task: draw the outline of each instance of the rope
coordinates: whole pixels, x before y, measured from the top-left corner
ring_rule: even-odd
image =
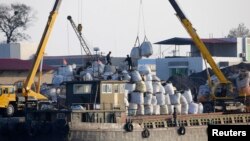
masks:
[[[138,21],[137,34],[137,38],[139,38],[140,31],[141,17],[142,19],[142,23],[144,35],[144,41],[146,41],[147,40],[146,33],[145,21],[144,10],[142,0],[140,0],[139,10]]]

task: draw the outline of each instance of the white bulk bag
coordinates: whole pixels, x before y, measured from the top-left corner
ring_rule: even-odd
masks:
[[[170,95],[169,94],[170,98],[171,104],[174,105],[180,104],[180,100],[181,94],[179,93],[176,94]]]
[[[138,47],[133,47],[130,54],[130,57],[134,59],[140,59],[141,57],[140,48]]]
[[[153,105],[157,105],[157,101],[156,96],[152,96],[152,99],[151,104]]]
[[[152,82],[153,88],[153,92],[154,94],[160,92],[160,83],[158,82]]]
[[[131,95],[131,103],[142,104],[144,104],[144,100],[143,93],[137,92],[132,92]]]
[[[155,96],[156,94],[157,104],[158,105],[165,105],[165,95],[162,93],[156,93]]]
[[[153,115],[160,115],[160,105],[153,105]]]
[[[160,114],[163,115],[167,115],[168,113],[168,106],[166,105],[161,105],[160,108]]]
[[[52,84],[59,85],[63,82],[64,77],[61,75],[54,75],[54,76],[52,80]]]
[[[144,105],[138,105],[137,111],[136,115],[144,115]]]
[[[189,103],[189,109],[188,113],[191,114],[197,114],[198,112],[198,105],[199,104],[195,103],[191,102],[193,103]]]
[[[174,88],[172,84],[173,83],[168,83],[164,86],[165,90],[165,93],[168,94],[173,95],[174,93]]]
[[[175,106],[174,104],[175,111],[176,109],[176,114],[181,114],[181,104],[177,104]]]
[[[129,103],[128,111],[128,115],[131,116],[135,116],[137,111],[138,106],[136,105],[138,104],[133,103]]]
[[[170,97],[168,93],[166,96],[165,94],[165,104],[167,105],[171,105]]]
[[[152,74],[148,74],[146,75],[145,76],[145,81],[152,81]]]
[[[152,44],[148,41],[144,41],[141,45],[140,50],[141,48],[141,56],[149,57],[150,56],[153,54]]]
[[[202,114],[203,112],[203,105],[204,104],[200,103],[198,105],[198,114]]]
[[[134,83],[126,83],[125,86],[125,90],[128,90],[128,93],[130,93],[134,91],[136,86]]]
[[[180,99],[180,103],[186,105],[184,104],[188,104],[188,103],[184,95],[181,95]]]
[[[188,113],[189,108],[189,104],[181,104],[181,114],[187,115]]]
[[[147,115],[152,115],[153,113],[153,105],[144,105],[144,111],[145,109],[144,114]]]
[[[171,116],[174,112],[174,105],[168,105],[168,112]]]
[[[138,71],[134,70],[136,71],[132,71],[131,74],[132,81],[135,82],[142,81],[141,75],[140,75]]]
[[[146,88],[146,92],[153,93],[153,88],[152,81],[145,81]]]
[[[154,96],[150,93],[146,93],[144,99],[144,105],[151,105],[152,101],[152,97]]]
[[[192,93],[191,95],[191,90],[189,89],[187,90],[185,90],[183,94],[183,95],[186,99],[188,103],[191,103],[193,100]]]
[[[83,78],[83,81],[92,81],[93,79],[92,75],[89,73],[85,73],[82,78]]]
[[[147,75],[151,73],[150,67],[147,65],[140,65],[138,69],[139,73],[143,75]]]
[[[156,75],[152,75],[152,81],[155,81],[160,82],[160,80]]]
[[[136,86],[135,91],[142,92],[142,93],[146,92],[146,86],[144,81],[138,81],[137,83],[136,81]]]

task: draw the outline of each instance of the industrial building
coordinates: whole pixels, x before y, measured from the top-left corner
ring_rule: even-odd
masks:
[[[198,49],[190,38],[179,38],[175,37],[177,38],[173,38],[154,43],[160,45],[160,48],[164,48],[166,45],[170,45],[175,46],[173,56],[165,56],[161,58],[153,59],[143,59],[139,60],[138,64],[148,64],[152,66],[155,62],[156,74],[160,79],[165,80],[174,75],[189,75],[192,73],[203,71],[206,68],[206,64],[203,59]],[[230,66],[242,62],[246,62],[250,61],[250,38],[212,38],[208,39],[202,39],[208,50],[216,63],[220,68]],[[190,47],[190,52],[185,55],[179,56],[176,52],[181,51],[183,47]],[[208,63],[207,65],[209,67],[210,67]]]

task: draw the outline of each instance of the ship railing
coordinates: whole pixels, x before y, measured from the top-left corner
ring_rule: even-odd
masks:
[[[171,116],[166,116],[166,118],[162,118],[156,117],[153,119],[149,119],[147,118],[139,120],[140,119],[134,119],[133,122],[137,122],[138,123],[145,128],[164,128],[180,126],[206,126],[210,124],[218,125],[227,124],[246,124],[250,125],[250,114],[248,113],[244,113],[246,114],[226,114],[228,115],[223,114],[219,115],[218,114],[214,114],[208,115],[210,114],[198,115],[188,115],[178,116],[176,122],[174,120]]]

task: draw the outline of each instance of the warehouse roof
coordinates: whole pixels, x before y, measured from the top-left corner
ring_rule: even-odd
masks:
[[[185,38],[175,37],[173,38],[168,39],[161,41],[157,42],[154,44],[169,45],[189,45],[194,44],[193,40],[190,38]],[[237,43],[237,39],[235,38],[210,38],[208,39],[200,39],[206,44],[235,44]]]
[[[28,60],[12,59],[0,59],[0,71],[26,71],[31,69],[32,67],[33,60],[32,62],[32,60]],[[47,71],[55,69],[52,67],[47,65],[43,65],[43,70]]]

